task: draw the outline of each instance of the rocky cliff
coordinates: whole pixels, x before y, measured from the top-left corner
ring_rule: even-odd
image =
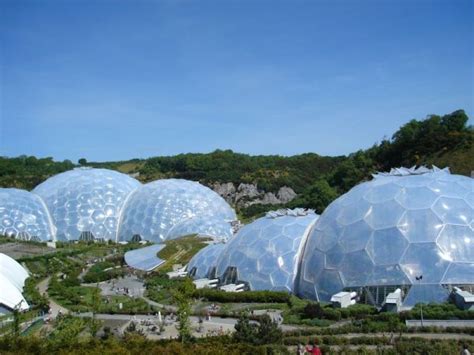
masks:
[[[285,186],[281,187],[276,194],[272,192],[267,192],[258,189],[257,185],[253,184],[248,184],[242,183],[237,186],[230,182],[224,183],[214,182],[210,187],[221,196],[230,204],[241,207],[247,207],[254,204],[272,204],[270,205],[284,204],[294,199],[297,195],[292,188]]]

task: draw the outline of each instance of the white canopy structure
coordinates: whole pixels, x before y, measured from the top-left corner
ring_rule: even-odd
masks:
[[[1,290],[0,295],[0,312],[4,309],[11,310],[16,307],[21,311],[29,309],[29,306],[22,294],[25,281],[28,277],[27,271],[17,262],[9,256],[0,253],[0,286]]]

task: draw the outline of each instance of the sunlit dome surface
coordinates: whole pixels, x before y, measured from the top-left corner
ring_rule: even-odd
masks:
[[[309,237],[303,254],[298,287],[301,296],[327,302],[332,295],[346,288],[370,290],[374,302],[380,303],[385,295],[380,294],[381,290],[391,291],[390,286],[404,286],[407,291],[404,306],[411,306],[419,302],[441,302],[446,300],[448,292],[442,285],[450,284],[463,285],[474,285],[474,180],[468,177],[450,174],[448,169],[394,169],[389,173],[375,175],[373,180],[358,185],[332,203],[324,212]],[[375,287],[379,287],[379,296],[376,295]],[[416,280],[417,276],[422,276],[421,280]]]
[[[218,243],[216,244],[211,244],[202,249],[197,253],[193,257],[188,264],[187,269],[188,273],[195,279],[208,278],[214,278],[215,274],[214,272],[217,265],[218,258],[225,247],[226,244]]]
[[[251,290],[281,290],[293,292],[294,288],[294,280],[297,274],[298,262],[304,242],[311,228],[319,216],[312,211],[298,210],[286,210],[270,212],[264,217],[260,218],[245,226],[229,241],[219,257],[217,265],[217,274],[224,279],[228,278],[235,267],[237,280],[247,282]]]
[[[39,196],[24,190],[12,188],[0,188],[0,235],[4,235],[10,237],[14,237],[18,239],[26,240],[43,241],[53,240],[54,236],[52,222],[45,205]]]
[[[97,239],[116,240],[118,221],[121,211],[128,196],[131,192],[141,185],[138,181],[124,174],[114,171],[103,169],[79,168],[56,175],[50,178],[36,187],[33,192],[43,198],[49,210],[57,230],[57,240],[74,240],[93,237]]]
[[[133,193],[125,206],[119,229],[119,241],[126,241],[131,240],[133,236],[140,236],[142,240],[160,242],[190,234],[200,234],[223,239],[229,238],[232,234],[231,226],[228,222],[235,220],[236,216],[234,210],[227,204],[225,200],[212,190],[196,182],[178,179],[165,179],[155,181],[142,186]]]

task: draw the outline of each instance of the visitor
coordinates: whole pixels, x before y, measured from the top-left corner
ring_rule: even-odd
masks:
[[[304,355],[306,351],[305,350],[304,346],[300,343],[299,343],[297,347],[297,353],[295,354],[300,355]]]
[[[306,347],[306,351],[310,354],[315,355],[322,355],[322,353],[318,345],[316,339],[312,344],[308,344]]]
[[[465,344],[464,343],[463,348],[461,351],[461,355],[471,355],[471,353],[468,348],[467,344]]]

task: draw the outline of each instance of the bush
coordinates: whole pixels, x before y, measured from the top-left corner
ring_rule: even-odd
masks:
[[[203,298],[209,301],[215,302],[228,303],[228,302],[243,303],[247,302],[250,303],[254,302],[257,303],[290,303],[290,296],[287,292],[271,291],[249,291],[234,293],[236,292],[227,292],[205,288],[195,290],[193,296],[195,298]]]

